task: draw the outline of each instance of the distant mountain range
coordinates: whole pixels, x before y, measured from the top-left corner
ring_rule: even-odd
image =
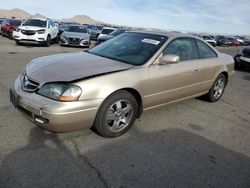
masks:
[[[31,14],[21,9],[14,8],[16,9],[6,10],[0,9],[0,17],[9,18],[14,17],[18,19],[36,18],[47,18],[47,16],[42,15],[38,13],[37,13],[34,15]],[[102,23],[93,19],[88,16],[84,15],[77,15],[70,18],[58,19],[54,19],[61,22],[72,22],[83,23],[87,23],[91,24]]]

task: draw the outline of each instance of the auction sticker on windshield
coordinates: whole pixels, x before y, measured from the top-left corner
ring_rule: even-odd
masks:
[[[145,39],[147,38],[143,39],[141,42],[147,43],[150,44],[157,45],[161,42],[156,40],[150,39]]]

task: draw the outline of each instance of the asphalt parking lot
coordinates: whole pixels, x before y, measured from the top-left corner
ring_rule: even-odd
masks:
[[[17,46],[13,41],[0,37],[0,163],[0,187],[140,187],[233,187],[237,188],[250,187],[250,82],[250,73],[237,70],[234,77],[229,84],[221,100],[216,103],[208,103],[198,99],[194,99],[145,112],[128,133],[118,138],[112,139],[101,138],[90,130],[83,130],[67,133],[55,134],[38,128],[12,107],[9,101],[9,90],[18,74],[22,72],[25,66],[31,59],[52,54],[81,51],[81,48],[65,48],[55,44],[48,48],[44,47]],[[223,47],[218,49],[223,52],[234,56],[240,47]]]

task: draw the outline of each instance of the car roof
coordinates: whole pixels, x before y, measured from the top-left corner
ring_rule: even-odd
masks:
[[[109,29],[116,30],[116,28],[110,27],[103,27],[103,29]]]
[[[87,28],[86,25],[76,24],[68,24],[68,26],[76,26],[83,27]]]
[[[190,34],[186,34],[175,32],[171,32],[159,30],[160,31],[156,30],[134,30],[132,31],[127,31],[129,32],[142,33],[147,34],[151,34],[163,36],[170,38],[181,37],[187,37],[199,39],[201,38]]]

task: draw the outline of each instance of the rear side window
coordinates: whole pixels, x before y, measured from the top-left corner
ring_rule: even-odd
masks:
[[[55,23],[52,21],[50,21],[53,28],[54,26],[55,28]]]
[[[52,22],[48,21],[48,28],[51,28],[51,23]]]
[[[183,61],[195,59],[197,58],[196,51],[196,47],[194,39],[188,38],[179,38],[174,40],[166,47],[166,48],[163,52],[164,56],[166,54],[170,54],[177,55],[180,57],[180,61]]]
[[[101,33],[103,34],[107,34],[107,35],[114,31],[114,29],[103,29]]]
[[[217,55],[214,51],[214,50],[211,49],[208,45],[203,42],[199,40],[195,40],[197,41],[197,45],[198,49],[199,58],[213,58],[217,57]]]

